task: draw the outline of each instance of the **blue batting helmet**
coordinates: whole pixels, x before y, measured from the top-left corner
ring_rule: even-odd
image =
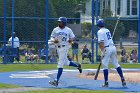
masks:
[[[99,19],[96,24],[97,26],[104,27],[105,24],[103,19]]]
[[[65,17],[59,17],[58,22],[62,22],[66,27],[67,24],[67,18]]]

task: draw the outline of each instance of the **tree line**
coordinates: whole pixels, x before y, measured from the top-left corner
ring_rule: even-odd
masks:
[[[9,38],[12,31],[12,6],[14,9],[14,30],[22,42],[23,41],[45,41],[47,37],[46,36],[47,33],[50,34],[53,29],[53,28],[57,26],[57,19],[55,18],[59,18],[61,16],[65,16],[69,18],[78,18],[80,17],[77,11],[78,11],[78,5],[79,3],[87,1],[88,0],[48,0],[48,5],[46,5],[46,0],[14,0],[14,8],[12,5],[12,0],[7,0],[6,3],[6,17],[7,15],[6,24],[6,35],[7,40]],[[0,36],[3,37],[4,35],[3,27],[4,23],[3,19],[4,13],[4,0],[1,0],[0,3],[1,4],[0,9],[0,27],[1,25],[0,32]],[[47,32],[46,31],[46,7],[48,7],[48,14],[49,18],[48,27],[48,32]],[[69,20],[70,23],[74,22],[73,20]],[[0,38],[1,39],[0,41],[3,41],[3,38]]]

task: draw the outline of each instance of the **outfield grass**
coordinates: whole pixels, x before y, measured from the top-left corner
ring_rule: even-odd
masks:
[[[26,92],[19,92],[22,93],[125,93],[121,91],[110,91],[108,90],[104,91],[100,90],[96,91],[92,90],[83,90],[73,89],[75,90],[71,89],[49,89],[47,90],[36,91],[32,91],[28,92],[30,91]]]
[[[6,84],[0,83],[0,88],[15,88],[19,87],[19,86],[8,84]]]
[[[0,64],[0,72],[4,72],[17,71],[21,71],[36,70],[46,70],[57,69],[57,64]],[[82,68],[85,69],[97,69],[98,65],[99,64],[82,64]],[[140,64],[121,64],[122,68],[139,68],[140,66]],[[63,68],[74,69],[73,67],[72,67],[66,66]],[[113,66],[111,65],[109,65],[109,68],[113,68]]]

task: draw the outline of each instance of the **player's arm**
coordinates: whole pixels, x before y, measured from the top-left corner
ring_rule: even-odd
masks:
[[[83,54],[83,48],[81,51],[81,54]]]
[[[17,38],[18,48],[20,46],[20,42],[18,36]]]
[[[9,38],[8,43],[7,45],[10,46],[12,45],[12,41],[11,43],[12,39],[13,38]]]
[[[100,51],[101,49],[102,56],[104,56],[104,51],[105,53],[104,46],[104,34],[100,32],[96,33],[98,34],[98,40]]]
[[[102,52],[104,49],[104,42],[99,42],[99,47],[101,50]]]
[[[72,44],[74,40],[74,38],[69,38],[68,42]]]
[[[73,41],[75,38],[75,36],[72,30],[70,28],[69,30],[69,38],[68,42],[71,43],[73,43]]]
[[[54,29],[56,29],[55,27],[51,34],[50,38],[48,42],[48,44],[54,44],[59,43],[58,39],[55,37],[57,37],[56,34],[56,30]]]

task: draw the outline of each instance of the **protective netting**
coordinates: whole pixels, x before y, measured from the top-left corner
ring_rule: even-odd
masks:
[[[126,2],[121,0],[67,0],[14,0],[8,1],[10,0],[6,1],[6,23],[4,23],[4,1],[0,1],[1,4],[0,9],[0,38],[0,46],[3,47],[4,42],[9,43],[7,42],[10,37],[12,32],[16,32],[16,33],[20,40],[20,48],[19,46],[20,56],[21,62],[26,63],[27,61],[25,55],[25,51],[28,50],[32,50],[32,51],[34,55],[38,55],[38,58],[34,60],[29,59],[28,63],[32,62],[36,63],[45,63],[45,58],[41,59],[41,49],[45,48],[45,50],[49,50],[49,48],[46,48],[46,43],[49,38],[52,31],[58,24],[57,21],[59,17],[64,16],[68,18],[68,24],[67,24],[73,31],[79,44],[79,51],[78,56],[79,58],[79,62],[88,63],[89,63],[89,59],[82,60],[82,57],[81,53],[82,49],[86,44],[89,49],[91,53],[91,55],[94,55],[93,59],[92,57],[92,62],[96,61],[95,62],[99,61],[98,56],[99,55],[100,55],[97,45],[98,45],[95,41],[93,45],[92,39],[97,36],[96,35],[98,29],[96,26],[96,20],[100,18],[104,19],[105,21],[105,25],[111,32],[116,45],[118,46],[118,57],[119,59],[119,54],[122,48],[126,48],[129,55],[131,54],[131,51],[135,46],[136,50],[138,46],[137,41],[138,43],[138,0],[126,0]],[[54,61],[57,62],[57,53],[56,55],[55,53],[56,59],[50,59],[55,57],[49,57],[49,61],[50,63]],[[4,40],[4,24],[6,24],[6,40]],[[47,12],[49,17],[48,20],[48,26],[46,31],[46,18]],[[70,49],[69,54],[70,57],[72,57],[72,49]],[[48,1],[48,5],[46,5],[46,1]],[[48,7],[48,10],[46,10],[46,7]],[[74,58],[74,61],[76,61],[76,58]],[[92,23],[92,19],[94,19],[93,21]],[[2,59],[1,62],[3,62]],[[93,47],[94,44],[94,49]]]

